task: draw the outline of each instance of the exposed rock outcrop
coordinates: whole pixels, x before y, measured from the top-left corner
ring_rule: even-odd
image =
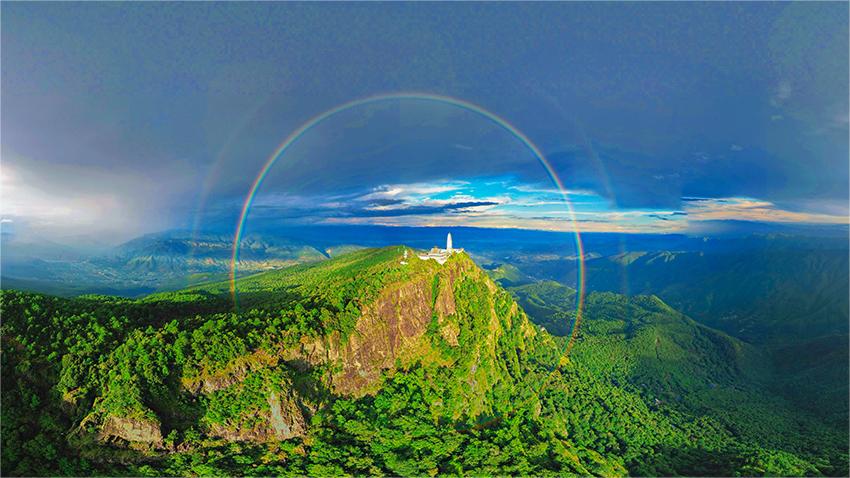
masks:
[[[468,273],[486,279],[472,262],[463,257],[447,263],[436,275],[438,287],[434,287],[435,276],[431,273],[422,274],[402,283],[388,285],[373,302],[364,306],[353,332],[345,339],[336,330],[325,338],[302,337],[297,346],[280,350],[275,356],[259,351],[236,360],[215,374],[183,380],[183,387],[194,394],[209,393],[226,388],[241,381],[249,372],[268,366],[276,366],[280,361],[298,363],[304,367],[338,363],[342,368],[331,376],[331,386],[334,392],[345,395],[361,395],[370,391],[379,381],[382,371],[394,366],[396,359],[420,345],[431,319],[436,317],[440,324],[440,333],[449,345],[458,346],[459,324],[447,320],[456,312],[454,283]]]
[[[438,286],[435,291],[433,274],[424,274],[399,285],[387,287],[374,303],[365,307],[353,333],[346,343],[332,342],[328,355],[342,365],[342,370],[332,377],[334,391],[341,394],[358,396],[370,392],[379,381],[383,370],[393,367],[396,360],[421,344],[432,318],[436,316],[441,325],[440,333],[451,346],[458,346],[459,324],[446,322],[447,318],[456,312],[454,293],[454,283],[466,274],[473,274],[489,281],[466,257],[459,257],[455,260],[447,262],[437,274]]]
[[[186,370],[181,378],[181,393],[187,392],[195,397],[186,397],[195,415],[177,416],[166,409],[163,418],[170,428],[182,420],[203,430],[207,436],[233,441],[263,443],[307,436],[310,418],[327,398],[327,393],[357,397],[376,392],[386,371],[420,364],[446,367],[462,388],[446,413],[476,415],[487,412],[487,395],[499,382],[501,372],[495,361],[505,353],[498,349],[499,340],[508,332],[520,335],[517,346],[536,333],[514,302],[507,308],[504,296],[497,296],[498,288],[467,256],[458,253],[440,267],[429,263],[381,283],[376,296],[371,290],[356,299],[362,306],[353,330],[345,336],[341,330],[328,330],[326,335],[285,336],[282,340],[210,368]],[[112,415],[102,407],[97,407],[77,428],[97,433],[99,440],[145,448],[166,449],[157,419],[130,418]],[[78,396],[68,391],[65,406],[70,410],[76,409]],[[155,413],[139,397],[139,404],[147,412],[136,415],[145,416]]]
[[[208,430],[210,435],[220,437],[232,441],[264,442],[285,440],[306,435],[308,427],[307,420],[295,392],[291,390],[280,392],[270,390],[267,396],[268,410],[261,411],[258,417],[233,417],[232,423],[211,425]],[[244,426],[248,422],[253,423],[253,426]]]
[[[284,440],[305,435],[307,431],[307,424],[303,413],[297,402],[291,393],[280,396],[274,391],[270,391],[268,398],[270,410],[270,425],[274,432],[274,435],[277,440]]]
[[[272,366],[276,366],[279,361],[279,357],[271,355],[262,350],[259,350],[251,354],[236,359],[231,362],[223,369],[215,373],[189,378],[183,378],[182,381],[183,388],[195,395],[202,393],[207,394],[224,389],[234,384],[241,382],[249,372]]]
[[[413,282],[406,283],[383,292],[375,303],[364,308],[363,313],[356,325],[355,330],[340,350],[342,371],[333,377],[333,386],[336,393],[359,395],[379,380],[383,370],[391,367],[404,348],[413,346],[415,342],[423,336],[432,317],[430,284],[424,278]]]
[[[115,438],[119,438],[131,442],[136,442],[149,443],[157,445],[162,444],[162,437],[159,423],[155,420],[121,417],[113,415],[108,415],[104,421],[99,433],[98,438],[105,441]]]

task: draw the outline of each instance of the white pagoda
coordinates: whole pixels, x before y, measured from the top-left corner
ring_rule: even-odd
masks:
[[[456,254],[464,252],[463,248],[459,249],[453,249],[451,233],[448,233],[446,243],[446,249],[441,249],[436,246],[426,253],[418,254],[418,257],[423,260],[427,260],[432,259],[441,264],[445,263],[452,254]]]

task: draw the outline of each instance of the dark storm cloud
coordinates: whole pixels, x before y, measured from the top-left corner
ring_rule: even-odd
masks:
[[[463,4],[121,3],[45,4],[7,3],[2,15],[2,163],[24,171],[37,187],[17,189],[52,201],[78,201],[81,209],[109,197],[122,207],[104,208],[99,225],[139,229],[185,224],[207,211],[221,212],[242,201],[263,163],[290,132],[319,113],[352,99],[393,91],[424,91],[460,97],[481,105],[508,120],[541,147],[562,180],[572,188],[593,189],[617,207],[680,208],[682,196],[759,198],[793,210],[846,212],[848,164],[848,44],[846,3],[698,4]],[[390,184],[510,174],[527,183],[543,184],[549,179],[522,144],[489,121],[447,105],[407,102],[364,107],[335,117],[303,136],[269,173],[260,192],[320,196]]]
[[[687,213],[678,211],[662,214],[649,214],[646,216],[664,221],[669,221],[673,220],[677,216],[687,216]]]

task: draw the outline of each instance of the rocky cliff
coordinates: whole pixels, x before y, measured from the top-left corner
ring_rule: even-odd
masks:
[[[361,397],[379,391],[385,377],[415,365],[441,367],[451,382],[459,385],[438,404],[439,412],[452,416],[475,416],[489,411],[495,389],[510,387],[511,375],[503,373],[511,367],[505,362],[518,362],[525,341],[533,339],[537,333],[511,298],[464,254],[455,255],[442,265],[414,258],[401,262],[402,247],[356,253],[360,259],[339,265],[332,261],[301,269],[300,273],[326,280],[336,279],[343,264],[349,277],[343,285],[359,308],[351,331],[328,327],[322,334],[284,335],[286,339],[241,353],[224,362],[183,372],[177,377],[176,399],[151,399],[151,390],[141,390],[129,410],[142,410],[147,419],[124,415],[104,405],[116,401],[108,395],[95,399],[95,405],[86,419],[98,440],[115,444],[143,443],[152,448],[166,450],[169,446],[163,438],[171,427],[190,425],[210,437],[236,441],[263,442],[284,440],[307,435],[312,414],[338,397]],[[300,296],[300,303],[319,303],[329,287],[319,285]],[[285,269],[257,279],[267,283],[287,273]],[[193,340],[203,341],[205,337],[194,334]],[[179,401],[186,410],[174,409]]]

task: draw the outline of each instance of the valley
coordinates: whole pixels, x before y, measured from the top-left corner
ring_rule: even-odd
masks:
[[[3,439],[2,464],[4,474],[216,475],[343,474],[396,475],[454,474],[705,475],[840,475],[848,473],[846,423],[835,420],[841,409],[800,406],[811,394],[775,393],[779,389],[801,390],[812,380],[829,379],[821,385],[842,387],[833,370],[797,362],[778,368],[771,351],[698,323],[653,295],[627,296],[610,292],[590,292],[575,346],[564,356],[575,291],[554,281],[502,287],[465,254],[452,255],[444,265],[404,256],[404,245],[347,252],[333,258],[242,277],[237,283],[238,307],[231,300],[228,282],[216,282],[134,299],[92,295],[62,298],[5,289],[2,293]]]

